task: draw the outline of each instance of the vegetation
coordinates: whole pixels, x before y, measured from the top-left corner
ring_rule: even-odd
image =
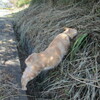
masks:
[[[30,3],[31,0],[18,0],[17,3],[17,7],[21,7]]]
[[[15,5],[13,6],[20,7],[21,7],[30,3],[31,0],[10,0],[11,3]]]
[[[22,67],[24,67],[23,64],[26,57],[33,52],[40,52],[44,50],[48,47],[49,43],[53,40],[56,35],[64,31],[63,28],[66,27],[73,27],[77,29],[79,35],[75,38],[76,39],[71,41],[71,47],[69,53],[65,56],[63,60],[59,65],[58,67],[53,70],[51,70],[47,73],[42,73],[34,80],[28,83],[28,95],[34,96],[32,97],[36,99],[41,98],[41,99],[62,100],[99,100],[100,98],[100,85],[99,87],[100,81],[100,29],[100,0],[88,0],[48,0],[48,2],[45,0],[36,0],[32,0],[32,1],[34,5],[32,5],[27,9],[21,12],[16,15],[15,25],[15,29],[19,44],[19,47],[20,53],[25,55],[20,58],[22,62]],[[58,4],[54,7],[48,6],[49,5],[51,1],[56,1],[54,2]],[[69,2],[67,6],[66,6],[64,2]],[[36,3],[35,2],[38,2],[42,4],[36,5]],[[45,3],[41,3],[42,2],[46,2]],[[44,4],[47,3],[49,4]]]
[[[78,39],[77,39],[73,45],[72,50],[70,56],[70,60],[74,60],[73,59],[77,51],[83,46],[86,41],[86,36],[87,38],[88,34],[81,34]]]
[[[38,3],[48,3],[48,2],[53,5],[65,5],[68,4],[66,5],[70,4],[74,4],[79,2],[83,3],[87,3],[91,2],[91,0],[31,0],[31,4]],[[100,0],[92,0],[93,3],[94,2],[98,2]]]

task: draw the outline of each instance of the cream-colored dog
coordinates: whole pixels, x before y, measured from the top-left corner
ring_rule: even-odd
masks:
[[[25,61],[25,62],[27,66],[24,72],[23,73],[21,81],[22,87],[23,90],[27,90],[26,86],[28,82],[37,76],[42,70],[46,70],[51,69],[58,65],[61,61],[64,56],[68,51],[68,49],[70,45],[70,38],[72,39],[73,37],[77,35],[77,30],[75,29],[70,28],[66,28],[64,32],[56,36],[52,42],[50,44],[47,49],[42,52],[38,53],[34,53],[30,55],[29,56]]]

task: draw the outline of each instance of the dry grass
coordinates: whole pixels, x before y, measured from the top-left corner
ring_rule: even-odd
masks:
[[[86,5],[77,4],[75,5],[71,5],[67,7],[62,7],[52,8],[42,4],[39,6],[35,5],[17,14],[16,20],[16,24],[15,29],[17,33],[17,35],[19,39],[19,44],[27,54],[29,54],[33,52],[39,52],[45,49],[53,39],[56,35],[63,31],[64,26],[69,27],[73,27],[77,29],[79,34],[88,34],[79,44],[77,48],[77,51],[73,55],[72,50],[74,45],[73,46],[74,41],[79,39],[78,35],[75,40],[71,41],[71,47],[68,55],[65,56],[63,60],[56,69],[50,71],[44,79],[41,75],[41,77],[37,79],[38,80],[34,82],[30,82],[28,91],[29,93],[30,94],[39,98],[41,97],[42,99],[46,98],[54,100],[60,99],[61,100],[99,100],[100,98],[100,60],[100,9],[100,1],[96,3],[93,3],[95,4],[90,3]],[[69,59],[72,54],[74,59]],[[84,44],[83,42],[84,39]]]
[[[16,94],[16,97],[19,93],[18,94],[18,89],[17,87],[16,89],[17,85],[16,83],[16,87],[15,87],[15,83],[14,85],[12,81],[13,81],[13,76],[5,70],[1,69],[3,70],[0,70],[0,100],[6,100],[7,98],[7,100],[12,97],[13,98]]]

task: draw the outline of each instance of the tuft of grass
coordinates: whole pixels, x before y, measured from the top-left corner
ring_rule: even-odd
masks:
[[[44,2],[44,0],[31,0],[31,1],[30,5],[34,5],[32,4],[38,3],[39,4]]]
[[[77,51],[84,45],[86,44],[84,44],[86,40],[87,35],[88,36],[87,32],[86,34],[81,34],[77,39],[72,47],[70,58],[70,60],[74,60],[73,59]]]
[[[74,3],[79,2],[79,0],[58,0],[58,4],[64,4],[62,5],[68,4],[66,5]],[[80,0],[80,1],[81,1],[82,0]]]

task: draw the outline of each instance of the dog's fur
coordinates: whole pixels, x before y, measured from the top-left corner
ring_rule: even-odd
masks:
[[[46,70],[51,69],[58,65],[61,61],[64,56],[68,51],[68,49],[70,45],[70,38],[72,39],[73,37],[77,35],[77,30],[75,29],[70,28],[66,28],[64,32],[56,36],[52,42],[50,44],[47,49],[42,52],[38,53],[34,53],[30,55],[29,56],[25,61],[25,62],[27,66],[23,74],[21,81],[22,85],[22,89],[25,90],[27,90],[26,86],[28,82],[37,76],[42,70]]]

